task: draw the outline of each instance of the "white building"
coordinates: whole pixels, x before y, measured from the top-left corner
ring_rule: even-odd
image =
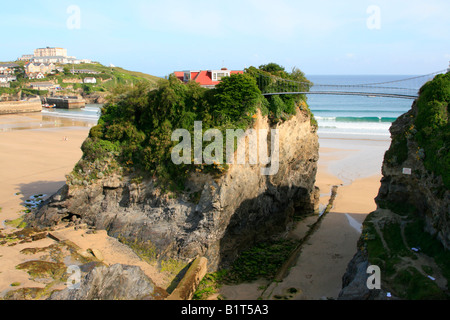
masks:
[[[45,57],[58,56],[67,57],[67,49],[56,47],[50,48],[52,47],[48,47],[44,48],[39,48],[34,50],[34,56],[37,57]]]
[[[86,77],[83,82],[86,84],[96,84],[97,82],[95,77]]]
[[[8,75],[10,74],[6,75],[0,75],[0,83],[7,83],[12,81],[16,81],[17,80],[16,76],[12,75]]]
[[[21,55],[23,56],[17,59],[20,61],[28,61],[30,60],[35,56],[31,54],[25,54],[23,55]]]

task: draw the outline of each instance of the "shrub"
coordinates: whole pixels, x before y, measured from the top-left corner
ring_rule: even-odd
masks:
[[[159,87],[155,90],[148,82],[142,82],[129,86],[120,85],[115,88],[102,109],[102,113],[97,125],[90,130],[89,138],[82,144],[83,159],[91,161],[115,154],[123,167],[131,166],[170,184],[170,189],[183,187],[185,178],[190,170],[200,169],[193,165],[175,165],[171,160],[171,150],[178,143],[171,141],[172,130],[183,128],[193,133],[195,121],[202,121],[203,130],[214,128],[221,130],[224,135],[226,129],[247,129],[253,122],[255,113],[259,107],[265,115],[276,113],[282,115],[295,113],[295,107],[298,97],[282,98],[275,98],[277,104],[275,107],[262,96],[253,74],[236,74],[225,78],[213,89],[202,88],[198,83],[191,81],[185,84],[173,75],[159,83]],[[201,169],[218,177],[226,170],[226,166],[215,166],[211,165]],[[298,70],[295,77],[302,76]]]
[[[417,102],[418,113],[415,120],[415,125],[417,132],[415,139],[419,145],[425,151],[424,164],[427,169],[438,175],[442,176],[445,187],[450,189],[450,131],[449,114],[450,92],[450,73],[435,76],[433,80],[428,82],[421,88],[419,98]]]

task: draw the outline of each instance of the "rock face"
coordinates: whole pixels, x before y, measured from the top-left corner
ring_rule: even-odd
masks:
[[[377,204],[377,210],[369,215],[364,223],[365,227],[376,224],[376,233],[383,243],[385,253],[372,253],[376,255],[385,254],[385,259],[400,259],[392,253],[392,244],[387,244],[383,236],[388,228],[397,224],[402,239],[393,244],[402,247],[404,255],[413,255],[417,261],[420,253],[412,252],[405,239],[405,227],[412,219],[423,221],[425,230],[419,231],[428,233],[439,241],[446,250],[450,249],[450,190],[445,187],[441,178],[425,168],[423,161],[424,154],[414,138],[414,122],[418,114],[417,101],[412,104],[411,110],[399,117],[392,125],[390,129],[392,141],[390,148],[385,155],[382,168],[383,176],[378,194],[375,200]],[[363,230],[358,246],[357,252],[349,264],[343,278],[343,288],[340,293],[339,299],[386,299],[387,292],[382,290],[368,290],[366,283],[368,276],[366,272],[369,262],[370,251],[366,246],[368,233]],[[398,267],[394,264],[388,272],[391,272],[390,281],[394,279],[397,273],[402,272],[404,267]],[[410,258],[402,256],[403,263],[411,268],[412,262],[404,263]],[[399,281],[406,286],[405,281]],[[425,277],[425,273],[419,272]]]
[[[158,300],[164,298],[164,293],[159,291],[155,285],[144,273],[139,267],[119,264],[108,267],[103,266],[95,268],[87,274],[85,278],[81,281],[79,288],[70,289],[68,288],[52,294],[49,300]]]
[[[407,159],[400,165],[393,165],[385,160],[382,169],[383,176],[379,193],[376,199],[377,204],[383,206],[384,203],[407,203],[412,205],[417,208],[425,222],[427,232],[436,236],[446,249],[450,249],[450,190],[445,187],[441,177],[435,175],[427,170],[423,163],[420,147],[411,136],[407,140]],[[397,121],[393,123],[390,130],[393,137],[404,134],[407,129],[412,127],[417,113],[416,103],[414,103],[411,110],[400,117]],[[406,131],[406,137],[412,134]]]
[[[111,236],[146,244],[154,249],[158,258],[173,258],[187,261],[199,256],[206,256],[209,270],[214,270],[221,265],[226,265],[234,260],[239,252],[257,241],[285,232],[290,225],[295,210],[305,211],[315,207],[312,203],[317,199],[317,192],[314,188],[318,157],[318,139],[315,127],[311,125],[309,112],[297,109],[297,114],[290,119],[271,127],[279,130],[279,171],[273,175],[262,175],[260,170],[266,166],[259,164],[230,164],[227,172],[219,178],[203,173],[193,173],[186,183],[184,193],[176,197],[170,197],[166,194],[162,194],[155,180],[146,180],[140,183],[133,182],[128,176],[109,175],[84,186],[65,186],[55,195],[46,202],[33,218],[34,223],[40,226],[51,226],[59,223],[64,219],[80,220],[99,229],[106,229]],[[259,114],[254,129],[270,129],[267,118]]]

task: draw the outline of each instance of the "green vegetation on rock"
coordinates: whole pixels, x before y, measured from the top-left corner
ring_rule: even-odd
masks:
[[[417,132],[415,139],[421,148],[425,150],[424,164],[427,169],[442,177],[445,187],[450,189],[450,124],[449,120],[450,88],[450,73],[437,75],[432,81],[426,83],[421,89],[419,98],[417,102],[418,113],[415,120],[415,127]]]
[[[114,157],[123,167],[130,167],[140,172],[141,177],[147,176],[158,177],[160,183],[169,187],[172,191],[183,189],[186,176],[194,170],[208,172],[218,177],[229,168],[225,163],[225,158],[213,165],[195,165],[190,163],[177,165],[171,161],[171,149],[179,143],[171,140],[172,132],[177,129],[187,129],[193,138],[195,121],[201,121],[203,134],[206,130],[213,128],[220,130],[225,138],[225,129],[247,129],[254,123],[257,110],[259,109],[273,120],[278,121],[285,119],[296,112],[296,106],[307,108],[304,96],[263,98],[256,79],[258,69],[251,67],[243,74],[236,74],[225,78],[213,89],[202,88],[198,83],[191,81],[185,84],[172,75],[166,80],[161,80],[157,89],[145,82],[138,83],[132,87],[120,86],[114,89],[109,101],[104,107],[97,126],[91,129],[89,136],[83,144],[83,159],[78,165],[79,169],[87,166],[82,163]],[[281,75],[288,78],[303,79],[304,75],[296,68],[293,73],[282,72]],[[193,158],[194,148],[192,148],[191,161]],[[208,145],[204,142],[203,149]]]
[[[385,204],[392,211],[389,215],[384,211],[374,211],[366,219],[363,225],[362,235],[358,244],[361,250],[367,254],[370,264],[377,265],[382,269],[381,283],[385,290],[392,292],[395,296],[405,299],[419,300],[428,299],[448,299],[450,296],[447,289],[439,286],[437,282],[427,277],[432,275],[436,278],[441,277],[447,284],[450,279],[450,267],[448,263],[450,259],[450,254],[437,239],[424,231],[424,222],[417,214],[416,209],[412,207],[404,208],[396,204],[392,206]]]

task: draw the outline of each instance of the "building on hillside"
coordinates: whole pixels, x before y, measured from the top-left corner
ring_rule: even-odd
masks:
[[[44,75],[52,72],[57,69],[56,68],[55,64],[51,63],[38,63],[30,62],[25,65],[25,71],[27,74],[32,73],[43,73]]]
[[[73,57],[61,56],[40,56],[38,57],[33,57],[30,61],[34,63],[47,63],[72,64],[79,64],[75,62],[77,59]]]
[[[35,55],[29,54],[25,54],[23,55],[16,60],[21,61],[27,61],[31,60],[34,56]]]
[[[47,47],[45,48],[39,48],[34,50],[34,57],[52,57],[56,56],[67,57],[67,49],[56,47]]]
[[[13,81],[17,81],[17,77],[14,75],[8,74],[4,74],[6,75],[0,75],[0,83],[7,83]]]
[[[12,69],[6,66],[2,65],[0,65],[0,75],[11,74],[14,72]]]
[[[67,49],[63,48],[55,47],[48,47],[42,48],[35,49],[33,55],[25,54],[17,60],[24,61],[28,61],[36,63],[44,63],[65,64],[75,64],[92,63],[91,59],[77,59],[76,57],[67,55]]]
[[[31,89],[40,90],[50,90],[55,88],[56,87],[53,83],[49,82],[33,82],[35,83],[30,83],[30,87]]]
[[[96,84],[97,82],[97,81],[95,77],[88,77],[84,78],[83,82],[86,84]]]
[[[3,63],[5,64],[0,64],[0,74],[4,74],[3,75],[8,74],[12,74],[16,71],[14,70],[20,66],[14,63]]]
[[[241,74],[245,73],[241,70],[228,70],[227,68],[223,68],[219,70],[202,70],[194,71],[190,70],[184,71],[175,71],[174,73],[176,77],[185,83],[192,80],[198,83],[203,87],[210,88],[214,88],[218,84],[219,84],[222,78],[229,76],[233,74]]]
[[[86,69],[72,69],[71,72],[73,74],[91,74],[93,75],[100,74],[100,72],[92,70]]]

